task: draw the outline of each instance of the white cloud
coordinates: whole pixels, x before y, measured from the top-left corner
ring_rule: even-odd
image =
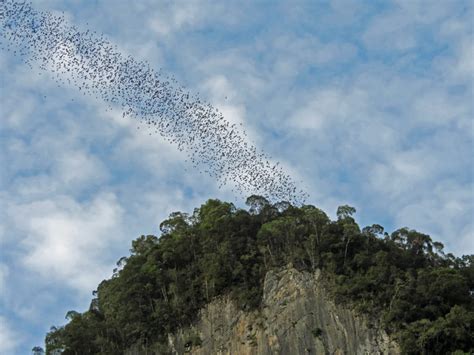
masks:
[[[462,84],[472,86],[474,79],[474,42],[472,39],[473,30],[471,28],[470,35],[463,34],[459,34],[459,37],[453,40],[451,35],[447,38],[454,48],[451,55],[447,55],[440,58],[435,62],[436,69],[443,74],[443,79],[450,84]]]
[[[474,216],[474,209],[472,205],[472,186],[466,185],[460,185],[452,181],[442,181],[435,185],[430,194],[414,194],[418,198],[408,200],[406,204],[400,206],[396,213],[396,221],[401,226],[405,225],[431,235],[433,239],[444,241],[447,251],[452,252],[459,256],[464,254],[471,253],[474,249],[474,222],[469,216]]]
[[[15,353],[15,349],[20,342],[22,337],[15,331],[11,327],[8,321],[4,316],[0,316],[0,354],[7,355]]]
[[[71,188],[82,185],[85,183],[98,182],[102,181],[106,178],[107,174],[106,168],[98,158],[83,151],[77,150],[70,152],[61,152],[56,163],[55,169],[57,169],[57,173],[61,182]]]
[[[460,76],[466,76],[466,79],[469,80],[469,77],[472,81],[474,78],[474,43],[472,39],[467,38],[460,43],[458,54],[458,60],[454,69],[456,74]]]
[[[414,99],[413,106],[413,117],[419,121],[426,123],[435,125],[446,126],[454,122],[462,126],[462,121],[471,120],[470,114],[472,109],[469,104],[466,104],[464,97],[460,97],[455,95],[450,95],[447,91],[434,88],[427,90]]]
[[[272,48],[268,48],[275,56],[275,70],[279,75],[292,76],[296,75],[307,67],[314,66],[322,66],[335,63],[346,62],[352,59],[356,53],[356,49],[352,44],[341,42],[335,42],[323,43],[314,36],[296,36],[292,34],[275,37],[273,41]]]
[[[371,49],[386,49],[403,51],[414,48],[417,44],[417,40],[414,32],[410,30],[411,18],[407,16],[400,10],[385,16],[378,16],[370,25],[363,36],[363,39],[366,46]]]
[[[433,6],[432,2],[425,0],[398,0],[387,4],[387,8],[384,13],[378,15],[369,23],[363,36],[364,44],[371,50],[403,51],[415,50],[424,41],[423,34],[428,28],[428,26],[435,26],[439,25],[440,21],[455,9],[457,5],[455,1],[450,1],[440,2]],[[432,27],[428,29],[432,32]]]
[[[153,30],[159,38],[161,38],[175,34],[176,31],[194,30],[208,23],[209,20],[215,16],[219,16],[222,7],[215,3],[213,7],[208,3],[200,1],[190,0],[192,1],[175,1],[162,3],[159,10],[153,13],[153,15],[149,21],[149,28]]]
[[[404,199],[402,195],[409,193],[413,190],[428,172],[426,168],[423,160],[414,160],[408,155],[403,153],[394,155],[392,162],[391,160],[386,164],[378,164],[373,167],[369,179],[372,188],[385,198],[396,199],[400,198]],[[388,157],[382,157],[386,159]]]
[[[289,119],[289,125],[302,130],[313,129],[318,130],[324,128],[329,130],[339,124],[339,129],[343,129],[342,125],[349,124],[369,111],[367,93],[357,89],[348,91],[336,88],[327,88],[322,90],[319,90],[305,100],[305,105],[294,113],[294,116]]]
[[[9,274],[9,269],[7,265],[3,263],[0,263],[0,299],[4,298],[3,297],[4,292],[5,293],[7,285],[7,278]]]
[[[22,252],[21,261],[29,271],[49,280],[55,280],[70,286],[81,292],[89,292],[94,289],[98,282],[110,272],[110,265],[106,264],[101,256],[111,244],[121,239],[120,227],[123,210],[113,194],[99,194],[91,202],[80,203],[66,196],[60,196],[56,198],[9,206],[8,214],[17,230],[23,235],[20,244]]]

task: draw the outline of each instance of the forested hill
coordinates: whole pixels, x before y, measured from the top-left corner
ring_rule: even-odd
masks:
[[[288,265],[301,271],[321,270],[334,301],[381,320],[384,328],[399,344],[404,354],[461,354],[474,352],[474,255],[459,257],[444,253],[442,244],[434,241],[427,235],[404,227],[388,235],[379,224],[361,228],[354,219],[355,209],[349,206],[338,207],[336,221],[331,221],[324,211],[310,205],[295,207],[285,203],[271,204],[262,197],[252,196],[247,200],[248,210],[237,209],[230,203],[210,199],[191,215],[176,212],[160,224],[161,236],[142,236],[132,242],[131,255],[120,259],[111,279],[100,282],[89,309],[83,313],[72,311],[67,313],[68,325],[52,329],[46,336],[46,353],[51,354],[62,348],[62,354],[120,354],[137,345],[151,353],[167,354],[167,335],[196,321],[200,309],[219,296],[226,295],[243,311],[257,310],[261,306],[264,278],[268,272]],[[193,343],[199,345],[199,336]]]

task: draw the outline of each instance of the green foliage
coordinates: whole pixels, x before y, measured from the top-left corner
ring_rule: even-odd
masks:
[[[468,310],[461,306],[456,305],[451,308],[450,312],[445,315],[432,320],[424,318],[411,323],[402,331],[401,335],[403,351],[408,354],[448,354],[454,350],[461,353],[468,350],[472,354],[472,337],[474,333],[474,312]]]
[[[360,229],[353,217],[355,209],[348,205],[337,208],[338,221],[331,221],[323,211],[311,205],[295,207],[285,202],[274,204],[259,196],[251,196],[247,201],[249,211],[235,208],[232,204],[210,199],[190,216],[179,212],[172,213],[160,226],[161,236],[142,236],[132,242],[131,255],[120,259],[112,277],[99,285],[88,311],[81,313],[70,310],[66,316],[69,322],[64,327],[53,327],[46,337],[46,354],[61,350],[63,354],[121,354],[127,349],[140,349],[146,352],[168,353],[165,346],[167,334],[192,323],[196,319],[199,309],[216,297],[229,294],[244,311],[260,307],[264,276],[270,269],[291,265],[301,270],[323,269],[327,282],[337,301],[349,303],[362,311],[383,319],[386,329],[399,340],[404,352],[408,354],[447,354],[473,351],[474,307],[472,293],[474,289],[474,259],[472,255],[459,258],[443,253],[443,244],[432,241],[429,236],[404,227],[389,235],[377,224]],[[196,335],[189,339],[190,346],[198,346],[202,340]],[[313,335],[320,338],[323,331],[315,328]]]

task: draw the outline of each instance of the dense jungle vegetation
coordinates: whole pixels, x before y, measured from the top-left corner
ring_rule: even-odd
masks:
[[[397,339],[405,354],[461,354],[474,352],[474,255],[459,257],[443,253],[443,244],[433,241],[428,235],[406,228],[397,230],[389,235],[379,224],[360,228],[353,217],[356,210],[349,206],[340,206],[337,211],[337,220],[333,221],[321,210],[311,205],[295,207],[287,203],[270,204],[266,199],[252,195],[247,201],[250,210],[237,209],[230,203],[210,199],[191,215],[177,212],[160,224],[161,236],[142,236],[132,242],[131,255],[120,259],[111,279],[102,281],[96,290],[89,309],[83,313],[69,311],[66,316],[68,322],[65,326],[53,327],[46,337],[46,354],[81,354],[120,354],[135,344],[156,348],[163,344],[160,353],[166,353],[165,341],[167,334],[194,321],[200,308],[219,295],[229,294],[243,310],[254,309],[260,305],[264,276],[268,270],[290,264],[301,270],[322,269],[337,302],[347,303],[359,310],[383,319],[384,326]]]

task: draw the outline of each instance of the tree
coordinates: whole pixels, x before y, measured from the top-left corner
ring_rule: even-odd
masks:
[[[344,232],[343,233],[344,240],[345,242],[344,253],[343,266],[345,266],[348,252],[349,244],[353,238],[357,236],[360,232],[359,228],[358,228],[357,224],[347,223],[345,223],[343,227]]]
[[[262,226],[257,236],[261,251],[266,260],[270,261],[272,266],[278,266],[282,264],[304,262],[304,258],[303,256],[305,253],[302,241],[302,230],[297,218],[290,216],[284,216],[266,223]]]
[[[435,260],[436,256],[433,251],[433,242],[429,235],[423,234],[405,227],[394,231],[391,235],[391,240],[401,248],[408,251],[410,255],[410,264],[413,266],[420,266],[425,265],[428,261],[428,259]],[[442,244],[435,247],[439,251],[442,246]]]
[[[323,233],[324,227],[330,223],[329,217],[322,210],[310,205],[306,205],[301,208],[304,213],[303,219],[309,227],[307,240],[305,249],[309,256],[312,268],[314,268],[321,266],[322,259],[321,254],[322,247],[321,246],[321,240]],[[318,260],[316,262],[316,255]]]
[[[143,235],[136,239],[137,240],[132,241],[132,247],[130,250],[132,254],[140,255],[145,253],[156,245],[158,241],[157,237],[153,235],[149,235],[145,236]]]
[[[160,231],[165,234],[168,234],[176,230],[183,230],[189,227],[189,220],[190,220],[187,214],[185,213],[178,212],[174,212],[170,214],[169,218],[164,221],[160,224]]]
[[[338,220],[341,220],[349,218],[355,213],[356,213],[356,209],[355,208],[348,205],[341,205],[343,206],[339,206],[337,210],[337,214]]]
[[[272,206],[280,213],[282,213],[284,212],[290,208],[291,208],[291,204],[289,202],[285,201],[281,201],[276,203]]]
[[[56,328],[58,327],[52,326],[49,331],[46,335],[45,340],[46,350],[46,354],[53,354],[60,353],[65,349],[64,340],[64,327]]]
[[[348,205],[338,206],[337,212],[338,222],[342,223],[343,227],[343,236],[345,245],[344,250],[343,266],[345,266],[346,262],[349,244],[352,238],[360,232],[359,228],[352,216],[356,212],[355,208]]]
[[[66,313],[65,318],[65,319],[70,321],[74,319],[76,317],[80,315],[77,311],[73,310],[70,310]]]
[[[372,226],[367,226],[362,229],[362,233],[366,235],[380,236],[383,235],[384,231],[384,229],[381,225],[377,224],[373,224]]]
[[[246,201],[246,205],[250,207],[249,212],[252,214],[257,215],[255,214],[260,214],[263,209],[267,206],[271,206],[268,200],[264,197],[256,195],[251,195],[253,196],[248,197]]]
[[[32,348],[32,351],[33,355],[43,355],[44,353],[44,352],[43,348],[39,346],[36,346]]]

